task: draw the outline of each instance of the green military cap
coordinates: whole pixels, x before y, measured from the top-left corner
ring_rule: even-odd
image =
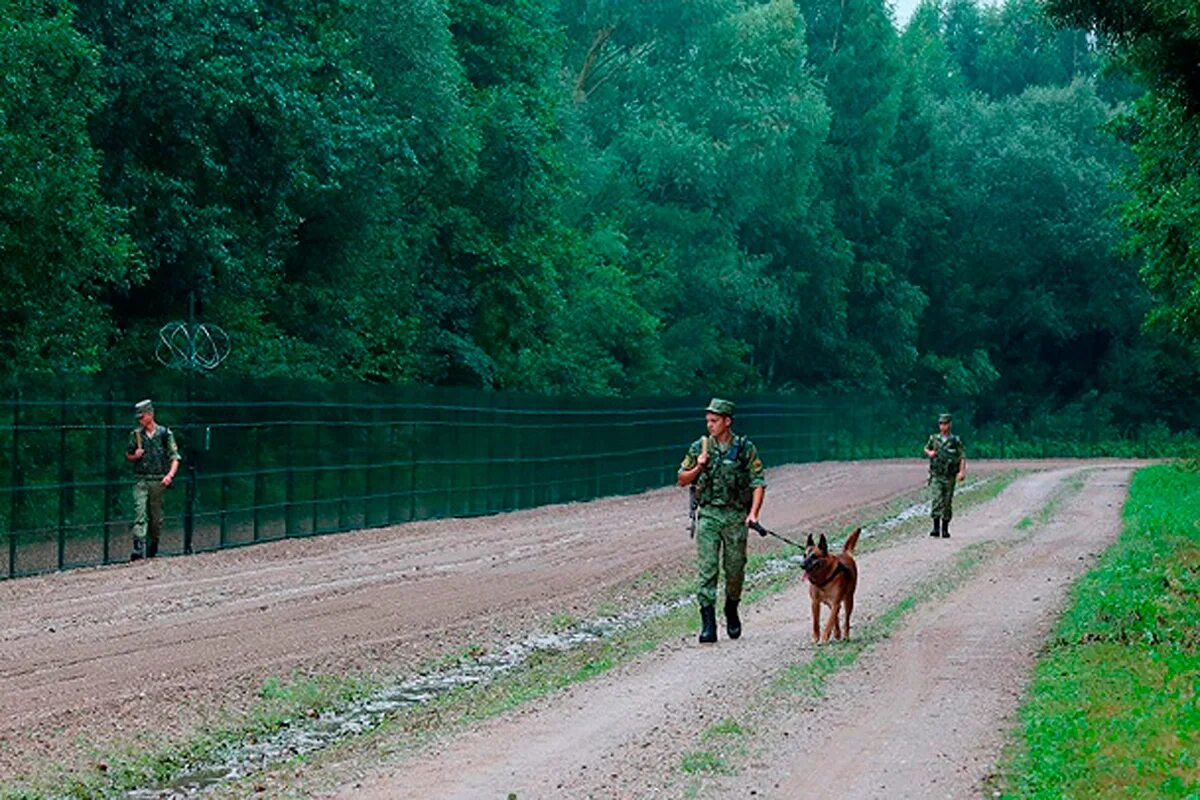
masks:
[[[150,413],[154,411],[153,405],[151,399],[144,399],[134,405],[134,413],[135,417],[139,417],[143,414]]]
[[[713,397],[705,411],[727,416],[733,416],[735,407],[735,403],[729,400]]]
[[[952,422],[952,417],[950,413],[941,413],[938,417],[938,422]]]

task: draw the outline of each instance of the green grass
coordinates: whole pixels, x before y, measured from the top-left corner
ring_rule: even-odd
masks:
[[[706,750],[685,753],[682,758],[680,768],[684,773],[692,775],[701,773],[705,774],[728,775],[734,772],[724,757],[715,752]]]
[[[743,736],[747,733],[735,720],[727,718],[715,723],[705,730],[702,736],[706,739],[724,736]]]
[[[1025,516],[1014,525],[1014,529],[1027,532],[1036,526],[1045,526],[1056,517],[1066,499],[1082,490],[1088,469],[1068,476],[1037,512],[1033,517]]]
[[[40,800],[44,798],[75,798],[79,800],[99,800],[146,786],[166,784],[193,765],[211,758],[222,749],[275,732],[294,720],[344,706],[368,696],[374,688],[368,680],[358,678],[327,675],[309,678],[296,676],[286,681],[276,678],[268,678],[259,690],[259,701],[246,713],[224,725],[217,725],[182,742],[143,748],[133,745],[106,752],[97,752],[91,761],[98,766],[94,772],[67,774],[51,770],[48,775],[27,781],[25,786],[0,787],[0,800]]]
[[[1036,669],[1028,699],[1021,712],[1023,728],[1001,767],[999,789],[1005,798],[1200,798],[1200,528],[1196,519],[1200,503],[1200,474],[1178,466],[1157,466],[1138,471],[1124,510],[1124,533],[1073,591],[1071,604]]]

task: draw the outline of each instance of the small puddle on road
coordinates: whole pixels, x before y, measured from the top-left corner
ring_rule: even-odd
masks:
[[[212,761],[189,768],[168,783],[129,791],[125,796],[129,800],[189,800],[220,784],[244,778],[275,763],[313,753],[342,740],[365,733],[379,726],[388,716],[404,709],[423,704],[451,690],[488,682],[524,664],[535,653],[568,651],[581,645],[603,639],[661,616],[692,602],[691,596],[581,623],[565,632],[533,636],[495,653],[485,654],[470,661],[384,689],[357,703],[310,718],[301,716],[283,728],[252,741],[239,742],[218,753]]]

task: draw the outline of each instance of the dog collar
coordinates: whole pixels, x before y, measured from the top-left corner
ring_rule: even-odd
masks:
[[[811,575],[808,576],[809,582],[821,589],[822,588],[834,579],[839,572],[845,572],[848,576],[849,570],[841,561],[837,561],[836,567],[832,570],[827,578],[823,581],[819,583],[814,580]]]

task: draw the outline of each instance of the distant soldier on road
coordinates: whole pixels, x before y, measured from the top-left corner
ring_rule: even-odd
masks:
[[[941,413],[938,419],[939,432],[929,436],[923,452],[930,462],[929,484],[931,491],[931,513],[933,526],[929,536],[950,538],[949,524],[953,514],[952,505],[955,483],[965,480],[966,468],[965,448],[961,439],[951,432],[952,418],[949,413]]]
[[[708,435],[700,438],[691,445],[678,470],[678,485],[693,487],[697,503],[696,534],[698,557],[698,599],[701,617],[700,643],[715,642],[717,638],[715,612],[719,567],[723,567],[725,575],[725,614],[729,639],[737,639],[742,632],[738,610],[745,572],[748,524],[757,523],[765,492],[763,465],[752,442],[744,436],[735,435],[732,429],[734,402],[714,397],[705,410]]]
[[[152,401],[148,399],[137,403],[133,409],[139,426],[131,431],[125,458],[132,463],[135,477],[133,492],[134,513],[131,561],[156,557],[163,524],[163,494],[172,483],[180,462],[180,455],[173,434],[168,427],[156,424]]]

